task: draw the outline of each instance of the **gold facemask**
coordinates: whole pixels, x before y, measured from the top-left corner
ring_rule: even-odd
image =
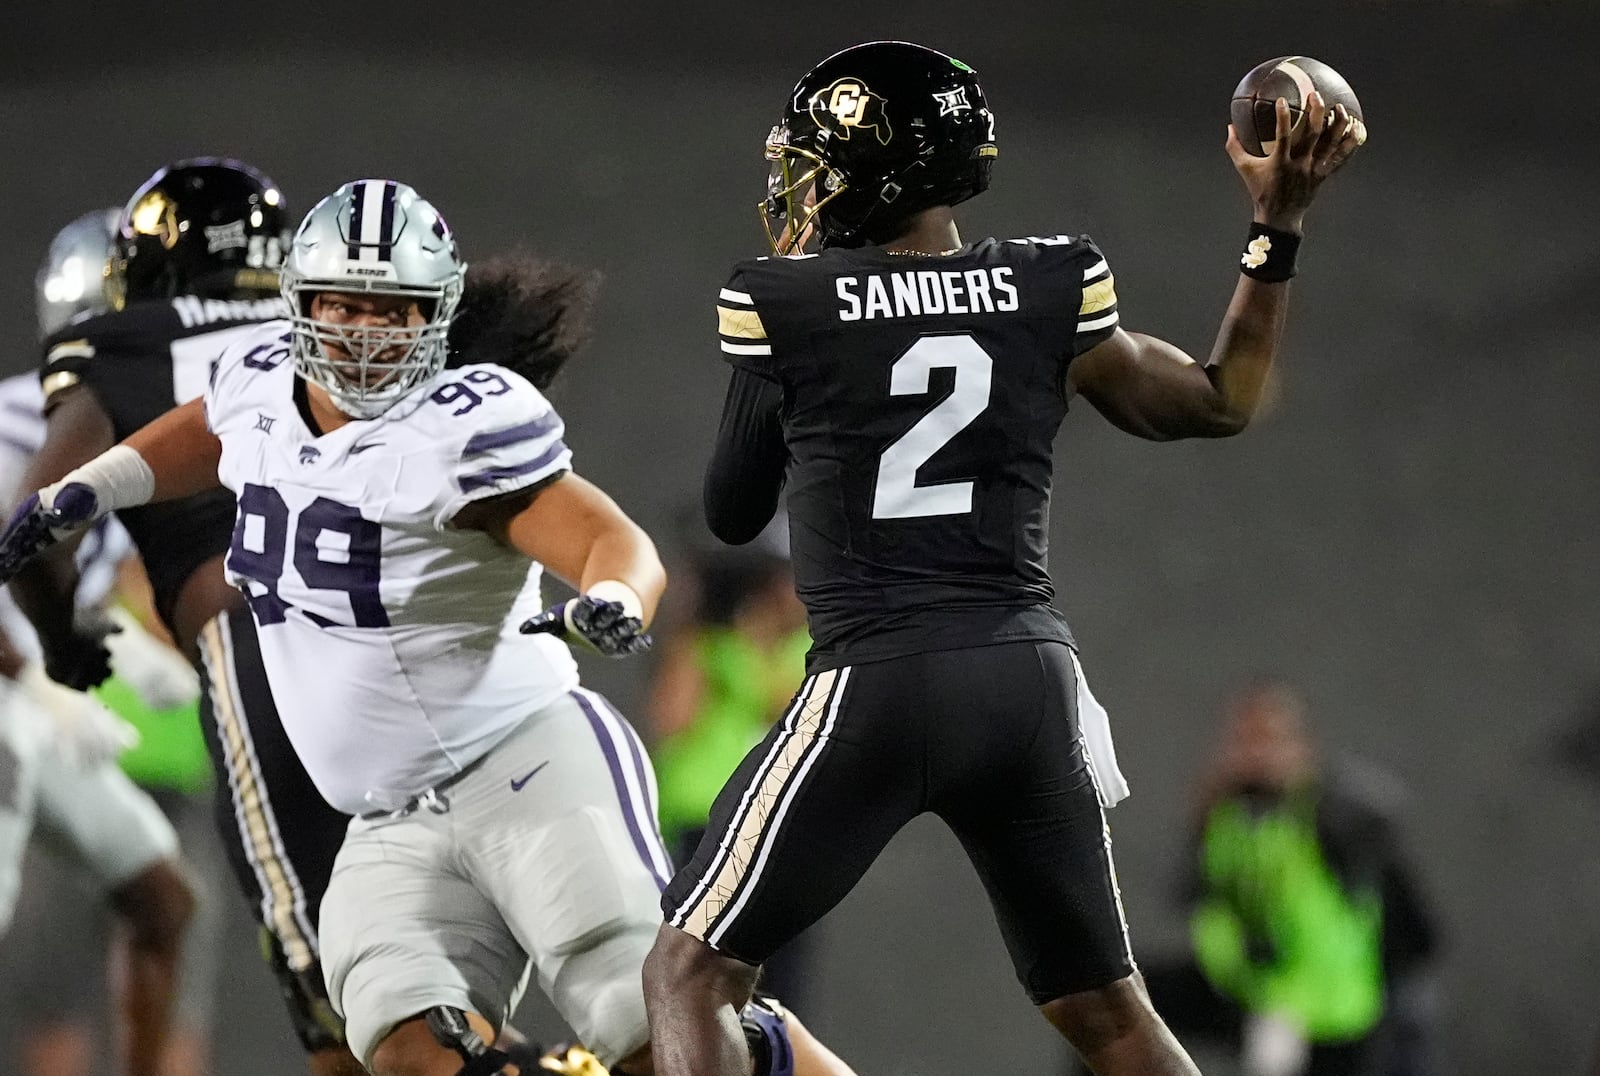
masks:
[[[766,141],[765,156],[772,164],[766,196],[758,208],[771,249],[779,256],[801,253],[816,230],[817,216],[823,207],[848,189],[841,174],[831,168],[813,151],[789,144],[787,128],[775,126]],[[816,197],[819,183],[828,192],[820,198]]]

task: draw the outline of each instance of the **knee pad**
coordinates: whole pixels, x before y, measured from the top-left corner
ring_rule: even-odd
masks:
[[[786,1010],[773,998],[755,997],[745,1006],[740,1015],[741,1026],[752,1057],[754,1076],[795,1076],[795,1062],[786,1022]]]
[[[291,969],[281,946],[274,935],[265,927],[260,927],[260,938],[263,957],[272,969],[289,1012],[294,1031],[308,1054],[346,1046],[343,1022],[333,1007],[327,993],[321,966],[315,963],[300,972]]]
[[[497,1076],[503,1072],[510,1059],[506,1054],[489,1046],[471,1027],[463,1011],[455,1007],[442,1005],[429,1009],[424,1015],[426,1025],[439,1044],[458,1053],[464,1064],[456,1076]]]

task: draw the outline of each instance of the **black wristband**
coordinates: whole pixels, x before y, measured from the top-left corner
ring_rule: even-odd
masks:
[[[1250,228],[1247,246],[1241,257],[1241,273],[1262,282],[1285,282],[1296,274],[1296,256],[1302,236],[1253,222]]]

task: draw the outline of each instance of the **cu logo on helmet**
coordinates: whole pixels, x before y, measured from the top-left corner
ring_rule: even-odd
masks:
[[[840,78],[812,97],[809,110],[819,126],[831,127],[838,138],[848,140],[856,128],[871,129],[881,143],[887,145],[893,133],[884,112],[885,98],[871,92],[861,81],[851,78]],[[832,118],[833,124],[824,122],[824,116]]]

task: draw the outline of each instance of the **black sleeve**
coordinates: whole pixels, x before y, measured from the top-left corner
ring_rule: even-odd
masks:
[[[778,384],[741,368],[733,369],[713,454],[704,479],[703,504],[708,528],[721,540],[730,544],[743,544],[755,539],[774,516],[785,477],[787,454],[781,427],[782,390]]]

